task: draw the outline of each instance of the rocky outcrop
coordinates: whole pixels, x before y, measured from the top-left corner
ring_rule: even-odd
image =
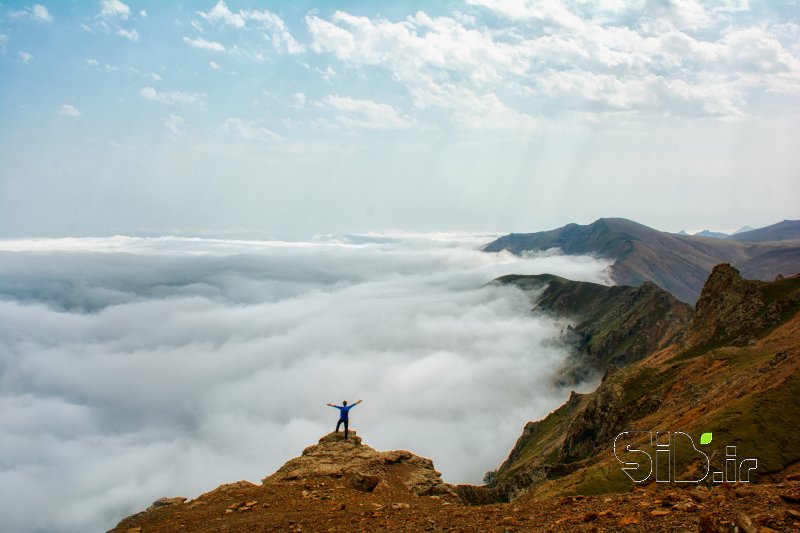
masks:
[[[290,460],[259,484],[243,481],[222,485],[189,501],[183,497],[161,498],[145,510],[123,519],[113,531],[117,532],[172,533],[176,531],[300,531],[299,523],[304,523],[303,531],[340,531],[361,530],[365,517],[376,518],[392,513],[403,513],[403,527],[387,528],[394,530],[424,530],[430,524],[422,517],[423,523],[409,523],[405,518],[420,514],[417,508],[432,509],[463,504],[453,486],[443,482],[431,460],[404,450],[380,452],[366,445],[354,430],[350,430],[348,439],[341,433],[331,433],[320,438],[317,444],[307,447],[300,456]],[[386,524],[381,523],[366,530],[387,530]],[[346,523],[331,524],[343,516]]]
[[[684,338],[684,345],[687,349],[723,343],[738,346],[743,346],[754,342],[757,336],[780,322],[787,313],[796,309],[800,303],[800,285],[796,276],[787,278],[781,277],[771,284],[743,279],[737,269],[728,264],[720,264],[715,267],[708,279],[697,302],[694,314]]]
[[[343,433],[331,433],[322,437],[317,444],[307,447],[300,456],[290,460],[273,474],[264,479],[264,483],[272,481],[284,481],[307,480],[321,477],[348,478],[353,487],[370,493],[381,483],[390,469],[402,466],[403,472],[402,481],[409,490],[418,495],[444,494],[452,492],[452,487],[442,481],[440,472],[436,471],[431,460],[403,450],[380,452],[364,444],[354,430],[350,430],[348,440],[344,439]]]
[[[174,505],[182,504],[188,499],[185,497],[164,497],[154,501],[151,505],[147,510],[149,511],[163,507]]]
[[[559,453],[560,459],[564,462],[570,462],[582,459],[599,450],[601,446],[607,444],[621,431],[625,429],[625,425],[631,414],[625,403],[623,391],[621,386],[617,381],[605,380],[584,405],[575,415],[567,427],[564,443]]]
[[[761,329],[757,316],[764,305],[760,289],[755,282],[743,279],[737,269],[728,264],[720,264],[715,267],[709,277],[697,302],[695,312],[685,338],[685,345],[689,347],[700,346],[727,339],[740,344],[745,343],[755,330]]]

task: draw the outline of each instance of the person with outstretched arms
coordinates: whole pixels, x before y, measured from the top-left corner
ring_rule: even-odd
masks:
[[[348,405],[347,400],[343,401],[341,406],[336,405],[329,403],[325,405],[327,405],[339,409],[340,413],[340,417],[337,423],[336,428],[336,432],[338,433],[340,425],[344,423],[344,439],[347,440],[348,434],[349,410],[362,402],[362,400],[359,400],[353,404]]]

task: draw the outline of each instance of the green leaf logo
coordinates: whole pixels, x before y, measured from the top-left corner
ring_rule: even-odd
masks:
[[[701,435],[700,440],[700,444],[703,445],[709,444],[712,440],[712,433],[710,432],[706,432]]]

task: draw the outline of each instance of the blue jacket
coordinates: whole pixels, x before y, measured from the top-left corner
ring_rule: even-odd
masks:
[[[348,419],[348,413],[351,408],[355,407],[356,404],[350,404],[352,405],[342,406],[338,406],[334,405],[333,408],[334,407],[340,410],[340,420],[344,420],[347,421]]]

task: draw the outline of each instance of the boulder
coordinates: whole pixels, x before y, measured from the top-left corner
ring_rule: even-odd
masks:
[[[350,478],[351,486],[356,489],[366,492],[372,492],[376,487],[380,481],[380,477],[373,475],[365,475],[357,473],[353,473]]]
[[[180,504],[184,503],[187,499],[186,497],[163,497],[153,502],[147,509],[149,511],[163,507]]]

